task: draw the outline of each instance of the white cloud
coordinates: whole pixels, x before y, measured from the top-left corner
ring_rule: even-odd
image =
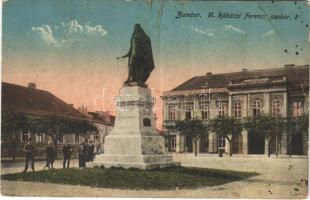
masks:
[[[43,25],[40,27],[32,27],[32,32],[37,34],[44,42],[46,42],[47,45],[52,46],[56,46],[60,45],[58,44],[59,42],[54,38],[52,30],[50,26],[48,25]]]
[[[210,37],[214,36],[214,31],[216,30],[212,29],[204,29],[204,30],[193,27],[190,27],[190,29],[198,33],[206,35]]]
[[[92,27],[93,26],[85,25],[84,28],[84,32],[90,35],[94,35],[93,36],[97,35],[103,37],[107,36],[108,32],[107,34],[107,31],[102,28],[101,25],[97,25]]]
[[[92,26],[88,24],[82,25],[76,20],[72,20],[66,23],[61,23],[61,25],[52,27],[49,25],[44,25],[36,27],[32,27],[32,32],[38,35],[41,40],[45,42],[46,45],[56,47],[71,46],[74,42],[78,42],[82,40],[90,40],[96,38],[105,38],[108,34],[108,32],[100,25],[98,25]]]
[[[235,27],[232,25],[224,25],[224,30],[226,31],[230,31],[242,34],[245,34],[245,32],[236,27]]]
[[[271,30],[267,32],[262,34],[263,37],[267,37],[271,36],[275,34],[275,31]]]

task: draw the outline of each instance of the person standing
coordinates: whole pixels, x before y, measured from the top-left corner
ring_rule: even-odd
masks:
[[[79,163],[79,167],[85,167],[86,165],[86,157],[87,149],[85,141],[83,141],[80,145],[78,151]]]
[[[91,161],[92,162],[94,158],[94,145],[91,139],[88,145],[88,153],[89,157],[88,161]]]
[[[53,164],[55,160],[55,150],[53,145],[54,144],[50,142],[46,148],[47,160],[46,164],[43,169],[45,169],[45,167],[48,167],[50,170],[51,168],[54,169]]]
[[[63,166],[64,170],[66,168],[66,164],[67,164],[67,168],[69,168],[71,156],[73,151],[73,149],[70,145],[66,143],[66,145],[65,143],[62,149],[63,155]]]
[[[100,141],[100,139],[97,135],[96,137],[94,151],[95,153],[93,154],[98,155],[102,153],[103,153],[102,150],[102,145]]]
[[[23,172],[23,173],[27,172],[28,168],[28,162],[31,162],[31,167],[33,172],[35,171],[34,166],[34,158],[35,148],[32,142],[32,140],[30,137],[25,145],[24,144],[23,152],[25,152],[25,168]]]

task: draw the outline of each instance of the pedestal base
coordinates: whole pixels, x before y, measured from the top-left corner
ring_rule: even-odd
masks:
[[[96,156],[95,161],[90,163],[87,163],[87,167],[95,167],[95,166],[99,167],[103,166],[106,168],[117,167],[126,168],[124,169],[135,168],[145,170],[149,170],[159,168],[163,168],[173,166],[179,166],[180,164],[172,161],[172,156],[170,155],[165,154],[161,155],[127,155],[104,154]]]

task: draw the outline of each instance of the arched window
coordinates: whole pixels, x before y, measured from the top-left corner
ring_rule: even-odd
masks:
[[[151,120],[148,118],[144,118],[143,121],[143,126],[150,127],[151,125]]]
[[[234,103],[234,117],[237,118],[241,118],[242,117],[241,112],[241,103],[238,101]]]
[[[277,98],[278,99],[274,99],[272,102],[272,116],[281,116],[282,112],[281,114],[282,109],[281,111],[282,103],[282,101],[281,100]]]
[[[253,110],[253,116],[256,117],[254,116],[259,116],[261,112],[261,103],[262,105],[261,100],[257,99],[255,99],[252,104]]]

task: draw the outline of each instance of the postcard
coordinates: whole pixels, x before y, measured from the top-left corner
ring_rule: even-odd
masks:
[[[162,198],[297,199],[308,198],[309,106],[309,64],[310,60],[309,1],[262,1],[126,0],[2,0],[1,156],[1,195],[8,197],[113,197]]]

